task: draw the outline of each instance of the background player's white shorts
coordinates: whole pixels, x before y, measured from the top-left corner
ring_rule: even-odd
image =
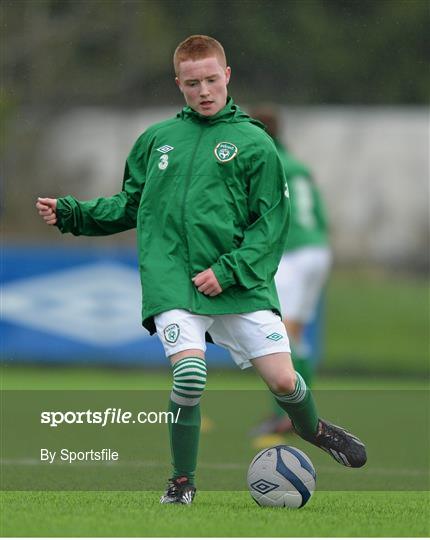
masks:
[[[275,281],[281,306],[282,316],[285,318],[306,323],[311,321],[315,313],[322,290],[329,274],[332,258],[330,248],[321,246],[307,246],[284,254],[282,258],[275,277]]]
[[[158,335],[163,345],[167,357],[187,349],[198,349],[206,351],[205,332],[209,333],[214,343],[227,349],[235,362],[242,370],[251,366],[250,360],[262,356],[273,353],[284,352],[290,353],[289,341],[284,324],[279,316],[270,310],[264,310],[240,314],[210,315],[198,315],[182,309],[175,309],[161,313],[154,317]]]

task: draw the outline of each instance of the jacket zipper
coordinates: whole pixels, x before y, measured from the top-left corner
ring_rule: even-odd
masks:
[[[190,281],[193,276],[191,274],[190,253],[190,249],[187,231],[186,221],[185,214],[185,202],[187,197],[191,175],[192,170],[195,157],[203,135],[204,129],[205,129],[202,124],[200,128],[200,133],[196,143],[194,149],[190,162],[189,168],[186,176],[184,189],[184,193],[182,198],[181,215],[181,219],[183,227],[187,256],[188,270]],[[192,304],[193,293],[192,295],[192,287],[190,289],[189,301],[190,308]]]

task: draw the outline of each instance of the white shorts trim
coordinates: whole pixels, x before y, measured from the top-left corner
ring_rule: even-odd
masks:
[[[269,354],[283,352],[291,353],[289,341],[284,324],[279,316],[270,310],[264,310],[240,314],[210,315],[198,315],[182,309],[173,309],[160,314],[154,317],[157,333],[163,345],[167,357],[187,349],[198,349],[206,352],[205,332],[209,333],[214,343],[227,349],[230,353],[235,363],[242,369],[252,366],[250,360]],[[175,332],[171,333],[166,329],[175,327]]]
[[[311,321],[314,317],[320,296],[329,274],[332,261],[332,257],[330,249],[324,246],[307,246],[284,254],[282,258],[275,276],[275,281],[281,306],[282,318],[298,321],[305,324]]]

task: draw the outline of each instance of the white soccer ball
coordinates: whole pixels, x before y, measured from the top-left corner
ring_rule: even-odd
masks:
[[[304,506],[310,499],[315,489],[316,481],[316,474],[312,463],[307,455],[299,449],[284,445],[267,448],[258,453],[251,462],[248,472],[247,481],[251,496],[261,506],[299,508]]]

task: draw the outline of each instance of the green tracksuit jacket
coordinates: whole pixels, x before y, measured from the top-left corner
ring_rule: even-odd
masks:
[[[284,170],[272,140],[263,129],[262,125],[245,114],[229,98],[225,107],[212,117],[204,117],[186,106],[176,117],[152,126],[138,138],[126,162],[122,191],[112,197],[81,201],[69,196],[59,199],[57,207],[58,226],[62,232],[70,232],[76,235],[107,235],[137,227],[137,235],[142,292],[142,322],[152,333],[155,329],[153,315],[179,307],[201,315],[242,313],[265,309],[280,310],[273,278],[283,251],[288,228],[289,214],[289,201],[286,195]],[[215,297],[208,297],[198,291],[190,278],[211,266],[224,292]]]

